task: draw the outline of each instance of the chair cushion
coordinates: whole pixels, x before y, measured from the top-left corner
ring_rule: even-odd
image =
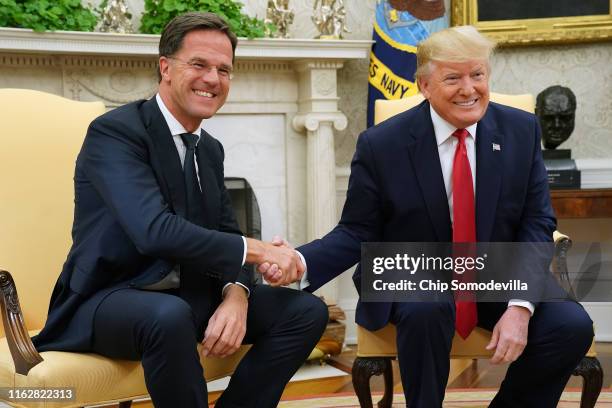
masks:
[[[0,343],[0,387],[75,387],[76,400],[71,405],[61,404],[54,404],[32,403],[16,406],[31,407],[52,407],[57,406],[70,407],[141,398],[148,395],[145,385],[142,366],[139,361],[128,361],[111,359],[92,353],[77,353],[50,351],[40,353],[44,361],[32,368],[27,376],[16,374],[6,338],[1,338]],[[223,377],[232,373],[239,362],[250,346],[243,346],[233,355],[224,359],[216,358],[206,358],[202,360],[207,381]],[[37,333],[33,330],[31,336]]]
[[[389,324],[381,329],[373,332],[357,325],[357,333],[358,341],[357,356],[362,357],[393,357],[397,355],[396,338],[396,330],[394,325]],[[451,354],[451,358],[489,358],[494,352],[484,349],[490,340],[491,332],[477,326],[467,339],[463,339],[459,336],[455,335],[453,339]],[[596,357],[595,344],[594,340],[587,354],[587,357]]]
[[[394,325],[388,324],[380,330],[373,332],[358,326],[357,330],[358,340],[358,346],[357,355],[361,357],[388,356],[397,356],[396,337],[396,330]],[[451,357],[456,358],[468,358],[487,357],[493,354],[484,348],[488,344],[490,337],[490,332],[477,327],[465,341],[458,336],[453,337],[453,343],[451,353]]]

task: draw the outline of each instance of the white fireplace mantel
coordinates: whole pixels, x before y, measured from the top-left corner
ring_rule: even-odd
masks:
[[[158,49],[159,35],[60,31],[38,33],[28,29],[0,27],[0,52],[96,55],[102,55],[152,57],[158,56]],[[299,39],[251,39],[241,38],[235,54],[238,59],[279,60],[299,60],[303,59],[322,60],[346,60],[367,58],[371,44],[369,41],[329,40]]]
[[[236,51],[235,72],[228,101],[215,117],[206,121],[205,127],[224,144],[226,154],[225,177],[242,177],[248,180],[256,195],[261,213],[262,238],[267,240],[278,234],[297,244],[319,237],[331,229],[337,221],[334,133],[347,127],[347,118],[338,108],[337,72],[348,60],[364,60],[369,56],[371,41],[288,39],[240,39]],[[0,28],[0,87],[35,89],[82,101],[100,100],[111,108],[139,99],[150,98],[157,90],[156,69],[159,35],[70,32],[61,31],[38,33],[26,29]],[[331,300],[337,300],[337,283],[332,283],[321,293]]]

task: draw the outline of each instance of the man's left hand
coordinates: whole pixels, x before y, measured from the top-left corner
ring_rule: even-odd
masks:
[[[509,306],[497,323],[494,328],[491,340],[486,349],[488,350],[497,349],[491,359],[491,363],[496,364],[513,362],[520,357],[527,343],[529,321],[531,314],[528,309],[520,306]]]
[[[224,299],[210,319],[207,326],[202,344],[202,354],[205,356],[226,357],[236,352],[241,345],[246,332],[246,323],[248,304],[246,293],[239,285],[231,285],[227,290]]]

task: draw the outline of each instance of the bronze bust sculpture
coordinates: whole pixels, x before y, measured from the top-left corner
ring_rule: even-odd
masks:
[[[576,99],[573,92],[569,88],[556,85],[547,88],[537,95],[535,114],[539,117],[542,129],[542,138],[546,149],[555,149],[563,142],[568,139],[574,129],[575,122]]]

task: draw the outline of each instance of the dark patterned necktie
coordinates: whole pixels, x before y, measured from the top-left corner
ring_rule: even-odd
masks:
[[[204,208],[204,201],[195,165],[195,159],[196,145],[198,140],[197,136],[191,133],[185,133],[180,135],[187,149],[184,160],[184,167],[183,165],[186,194],[187,219],[196,224],[203,226],[205,221]]]
[[[180,278],[180,295],[192,308],[198,327],[198,342],[204,331],[203,326],[211,315],[215,305],[220,304],[221,290],[218,280],[208,276],[199,264],[182,263]],[[186,194],[186,217],[188,221],[201,226],[205,226],[206,217],[204,200],[195,165],[197,136],[191,133],[185,133],[180,135],[187,149],[185,155],[183,168]]]

